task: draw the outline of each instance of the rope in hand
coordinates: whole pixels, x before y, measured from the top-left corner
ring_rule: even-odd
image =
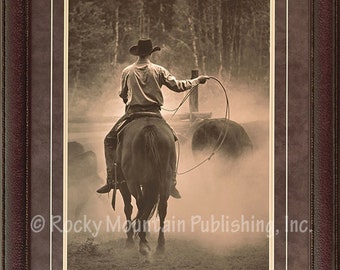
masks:
[[[230,117],[230,108],[229,101],[226,89],[220,81],[220,80],[213,76],[208,77],[214,80],[220,85],[223,90],[225,98],[226,104],[225,112],[224,117],[224,124],[225,122],[224,130],[221,131],[218,138],[217,138],[215,147],[213,149],[212,153],[206,158],[200,162],[198,164],[187,170],[182,172],[178,172],[179,161],[180,157],[180,144],[178,140],[177,143],[177,147],[178,151],[176,168],[177,175],[182,175],[192,171],[211,159],[221,148],[226,137],[227,136]],[[163,110],[170,111],[174,111],[173,116],[172,114],[171,118],[176,114],[179,109],[193,92],[195,88],[191,88],[181,102],[178,107],[172,110],[168,110],[163,108]]]

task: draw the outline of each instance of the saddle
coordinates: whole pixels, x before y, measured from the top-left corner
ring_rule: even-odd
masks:
[[[124,128],[126,127],[126,125],[136,119],[144,117],[154,117],[162,119],[162,117],[159,113],[153,112],[134,112],[126,115],[126,117],[118,124],[117,129],[117,136],[119,139],[119,136]]]

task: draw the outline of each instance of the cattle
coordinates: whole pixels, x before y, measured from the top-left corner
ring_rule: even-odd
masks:
[[[77,219],[80,215],[84,209],[90,198],[95,195],[95,191],[98,187],[103,181],[99,176],[97,170],[97,158],[96,154],[92,151],[85,151],[84,146],[77,142],[68,142],[68,176],[67,180],[68,190],[68,214],[70,219]]]
[[[205,119],[193,126],[193,131],[192,142],[191,146],[194,153],[195,154],[202,152],[206,153],[210,152],[214,152],[218,151],[220,154],[233,159],[237,159],[245,153],[251,151],[253,147],[252,143],[248,135],[243,127],[239,124],[234,121],[230,120],[222,119]]]
[[[91,177],[97,179],[97,159],[96,154],[92,151],[85,151],[84,146],[77,142],[68,142],[68,168],[69,182],[74,183],[72,182],[79,183],[78,178],[83,178],[87,179]]]

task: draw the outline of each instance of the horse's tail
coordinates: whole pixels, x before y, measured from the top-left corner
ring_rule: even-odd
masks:
[[[158,143],[159,139],[155,125],[150,125],[143,128],[141,132],[145,147],[144,151],[145,155],[145,161],[146,177],[147,181],[143,185],[143,190],[142,194],[143,198],[143,205],[141,213],[139,213],[138,218],[141,219],[150,219],[153,215],[158,205],[159,200],[160,188],[162,180],[161,160],[159,147]]]
[[[162,174],[161,167],[162,167],[160,154],[159,147],[158,143],[159,139],[156,129],[155,125],[150,125],[143,128],[141,133],[144,135],[145,149],[144,150],[146,161],[145,159],[147,173],[147,177],[151,179],[155,182],[160,182],[162,178]]]

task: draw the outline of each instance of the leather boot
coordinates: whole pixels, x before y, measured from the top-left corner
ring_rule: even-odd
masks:
[[[114,187],[114,181],[115,181],[113,176],[111,170],[107,170],[107,183],[103,186],[97,190],[97,193],[103,194],[104,193],[109,193]]]
[[[112,189],[111,184],[108,183],[106,184],[97,190],[97,193],[103,194],[104,193],[109,193],[111,189]]]
[[[181,197],[181,196],[179,192],[176,187],[177,182],[175,178],[170,188],[170,196],[175,197],[173,198],[180,199]]]

